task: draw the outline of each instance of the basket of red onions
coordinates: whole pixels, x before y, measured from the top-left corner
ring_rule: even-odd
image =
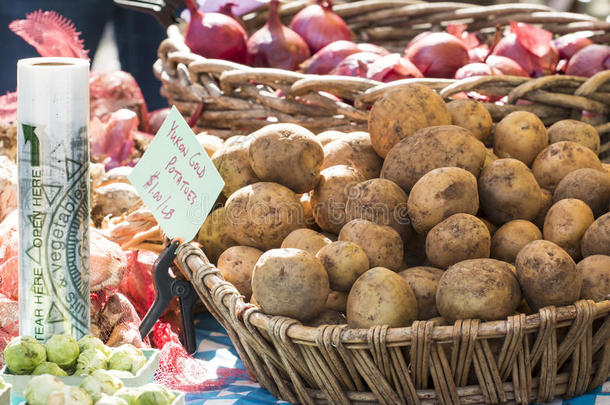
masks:
[[[429,3],[406,0],[381,1],[367,0],[333,4],[333,0],[287,1],[274,0],[251,11],[245,1],[239,3],[239,8],[248,11],[239,17],[232,12],[234,4],[228,2],[216,12],[201,11],[194,0],[186,0],[189,21],[168,28],[168,38],[161,43],[154,69],[162,84],[161,93],[185,115],[198,130],[223,137],[249,133],[269,123],[292,122],[318,132],[331,129],[345,131],[367,130],[369,107],[387,91],[406,83],[421,82],[440,92],[444,98],[473,98],[485,103],[496,122],[514,110],[527,110],[535,113],[548,125],[565,118],[579,119],[593,124],[602,137],[602,159],[610,159],[610,96],[610,24],[586,15],[556,12],[546,6],[529,4],[510,4],[483,6],[461,3]]]

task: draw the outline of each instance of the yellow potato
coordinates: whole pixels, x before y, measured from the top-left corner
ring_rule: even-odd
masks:
[[[592,255],[584,259],[577,264],[577,270],[583,275],[583,281],[580,298],[593,300],[597,302],[610,299],[610,256],[606,255]]]
[[[500,260],[510,263],[514,263],[517,255],[524,246],[533,241],[542,239],[542,234],[539,228],[531,222],[524,220],[515,220],[507,222],[496,231],[491,240],[491,257]]]
[[[223,145],[224,141],[220,138],[216,136],[204,133],[196,134],[196,138],[200,145],[202,146],[209,157],[212,157],[214,153],[221,149]]]
[[[334,166],[341,165],[346,165],[358,170],[366,179],[378,178],[383,161],[376,153],[372,146],[369,134],[365,132],[353,132],[346,135],[342,138],[329,143],[324,146],[324,161],[322,167],[324,169]]]
[[[563,199],[552,205],[546,216],[543,229],[544,239],[553,242],[566,251],[575,261],[581,259],[580,243],[583,236],[588,227],[593,223],[594,219],[593,213],[587,204],[578,199]]]
[[[600,137],[596,129],[591,125],[581,121],[570,119],[555,122],[548,130],[549,141],[551,144],[561,141],[573,141],[581,144],[592,150],[595,154],[599,155],[600,151]]]
[[[549,191],[545,189],[541,189],[541,207],[535,219],[532,221],[537,227],[542,228],[548,211],[553,203],[553,197],[552,199],[553,194]]]
[[[416,298],[418,309],[417,320],[425,320],[440,316],[436,306],[436,293],[440,279],[444,271],[437,268],[424,266],[420,266],[407,269],[397,273],[408,282]]]
[[[342,313],[346,313],[346,309],[348,294],[347,292],[343,292],[331,290],[328,296],[325,306],[327,309],[335,311]]]
[[[225,184],[223,190],[223,194],[228,197],[239,189],[251,184],[258,182],[258,178],[252,169],[248,160],[248,151],[250,138],[246,136],[235,136],[228,139],[223,146],[212,155],[212,161],[224,180]]]
[[[332,130],[327,130],[329,131],[324,131],[316,135],[316,139],[320,142],[322,146],[324,146],[329,143],[336,140],[341,139],[346,136],[346,133],[338,131]]]
[[[591,209],[596,217],[598,217],[608,211],[608,207],[610,203],[610,173],[594,169],[584,168],[572,172],[566,175],[559,183],[553,194],[553,203],[562,199],[569,198],[576,198],[585,202]]]
[[[494,153],[500,158],[513,158],[522,161],[526,166],[530,166],[540,151],[542,151],[549,143],[548,135],[545,127],[541,120],[534,114],[526,111],[516,111],[509,114],[505,117],[497,124],[494,135]]]
[[[312,327],[317,327],[323,325],[337,325],[346,324],[347,322],[345,317],[342,313],[328,309],[325,309],[315,318],[307,322],[306,325]]]
[[[308,228],[301,228],[293,231],[284,239],[281,245],[281,248],[294,248],[304,250],[315,256],[319,250],[331,243],[331,240],[320,233]]]
[[[468,99],[459,99],[447,103],[447,106],[450,112],[453,124],[468,129],[474,137],[483,142],[487,142],[490,136],[493,123],[492,117],[483,104],[477,101]]]
[[[589,226],[584,235],[581,242],[581,252],[583,257],[599,254],[606,255],[610,255],[610,213],[606,213],[598,218]]]
[[[325,268],[328,274],[331,289],[339,291],[349,292],[350,288],[359,276],[370,269],[368,258],[364,250],[354,243],[345,241],[337,241],[329,244],[323,247],[318,251],[316,256]]]
[[[244,296],[246,300],[250,300],[252,293],[252,273],[256,263],[263,252],[257,249],[245,246],[233,246],[224,251],[218,259],[217,267],[224,279],[234,285],[239,292]]]
[[[196,241],[201,244],[207,257],[212,263],[216,263],[221,253],[230,247],[238,244],[228,233],[226,210],[224,206],[213,211],[205,220],[196,238]]]

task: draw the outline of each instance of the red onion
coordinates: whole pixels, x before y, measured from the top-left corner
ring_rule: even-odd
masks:
[[[511,33],[501,39],[493,50],[493,54],[507,57],[516,61],[530,76],[537,77],[554,73],[559,58],[558,53],[551,41],[552,35],[549,31],[529,25],[521,23],[517,23],[513,21],[510,26]]]
[[[484,62],[487,57],[489,54],[490,50],[488,45],[487,44],[483,44],[481,45],[476,47],[468,50],[469,60],[472,63],[480,62]]]
[[[601,71],[610,69],[610,46],[597,44],[593,44],[586,47],[575,53],[567,65],[566,74],[578,76],[590,77]]]
[[[388,50],[380,46],[374,44],[366,43],[361,43],[356,45],[361,52],[368,52],[376,54],[383,56],[389,55],[390,53]]]
[[[240,63],[245,63],[247,56],[247,50],[246,46],[247,36],[246,32],[237,21],[230,17],[220,13],[203,13],[199,11],[194,0],[186,0],[186,4],[190,12],[190,19],[185,38],[185,42],[192,52],[208,58],[212,58],[223,59]]]
[[[469,62],[469,58],[468,51],[462,42],[453,35],[443,32],[429,32],[420,34],[413,39],[406,48],[405,55],[426,77],[453,78],[457,69],[465,65]]]
[[[571,33],[557,38],[552,40],[552,42],[559,54],[559,59],[569,59],[577,52],[581,49],[594,43],[586,37],[590,34],[586,32],[581,32],[579,33]]]
[[[330,73],[332,75],[338,75],[358,77],[366,78],[370,65],[382,57],[376,54],[365,52],[360,52],[348,56],[335,67]]]
[[[372,63],[368,68],[366,77],[370,79],[385,82],[389,82],[402,79],[411,78],[422,78],[423,74],[407,59],[400,56],[398,53],[394,53],[381,57]]]
[[[228,16],[232,18],[239,23],[242,28],[247,31],[247,26],[246,28],[245,24],[242,19],[233,12],[233,8],[237,7],[239,5],[238,4],[230,2],[228,2],[221,6],[218,11],[220,13]]]
[[[152,111],[149,115],[150,127],[150,133],[156,134],[167,117],[170,111],[170,108],[163,108]]]
[[[470,77],[482,76],[502,75],[502,72],[498,69],[490,66],[484,63],[476,62],[478,63],[471,63],[464,66],[457,70],[455,74],[455,79],[462,79]]]
[[[309,46],[312,52],[316,52],[325,46],[337,40],[352,40],[356,38],[343,19],[332,11],[332,0],[316,0],[318,4],[310,5],[298,12],[294,17],[289,27],[299,34]]]
[[[498,70],[505,75],[517,76],[530,77],[527,73],[519,64],[512,59],[502,56],[493,55],[489,55],[484,62],[489,66]]]
[[[271,0],[269,8],[269,16],[266,24],[251,36],[247,43],[248,55],[249,64],[256,67],[270,67],[289,70],[296,70],[302,62],[306,60],[310,55],[309,48],[304,40],[295,32],[281,23],[278,12],[279,4],[279,0]]]
[[[341,62],[346,57],[350,55],[361,51],[356,43],[344,40],[340,40],[330,43],[321,49],[301,65],[301,68],[304,72],[312,74],[327,74]]]

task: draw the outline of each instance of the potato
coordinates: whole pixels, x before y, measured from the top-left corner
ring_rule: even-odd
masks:
[[[311,193],[305,193],[300,195],[300,201],[303,208],[304,218],[304,225],[311,229],[320,230],[316,223],[313,214],[313,210],[311,202]]]
[[[553,203],[552,198],[552,194],[549,190],[541,189],[541,207],[539,212],[533,222],[536,226],[542,229],[546,215]]]
[[[316,257],[322,263],[328,274],[331,289],[341,291],[348,292],[358,277],[365,272],[370,269],[369,260],[364,250],[354,243],[345,241],[337,241],[329,244],[321,248],[317,253]]]
[[[491,257],[500,260],[510,263],[514,263],[518,252],[526,245],[532,241],[542,239],[542,234],[539,228],[531,222],[524,220],[514,220],[508,222],[499,228],[492,237],[491,242]]]
[[[328,296],[325,306],[327,309],[336,311],[338,312],[345,313],[346,309],[348,294],[347,292],[343,292],[331,290]]]
[[[446,104],[450,112],[453,124],[467,129],[471,132],[474,137],[483,142],[487,142],[490,136],[493,123],[492,117],[483,104],[477,101],[468,99],[457,99]]]
[[[255,247],[263,250],[267,250],[279,247],[289,233],[304,226],[304,217],[303,208],[296,194],[286,187],[275,183],[261,182],[244,187],[233,193],[226,202],[227,234],[241,245]]]
[[[321,144],[309,130],[294,124],[270,124],[256,131],[250,135],[251,140],[249,148],[249,159],[252,169],[259,179],[266,182],[275,182],[283,185],[298,193],[304,193],[313,189],[318,182],[322,163],[324,159],[324,152]]]
[[[547,147],[537,156],[532,165],[532,171],[540,187],[553,191],[562,179],[569,173],[582,168],[590,168],[598,170],[602,169],[601,163],[595,153],[588,148],[580,144],[569,141],[562,141],[552,144]]]
[[[494,153],[500,158],[513,158],[522,161],[526,166],[530,166],[538,154],[548,145],[549,141],[547,132],[543,123],[535,114],[524,111],[515,111],[504,117],[496,126],[493,140],[494,146]]]
[[[581,242],[581,252],[583,257],[600,254],[605,255],[610,255],[610,212],[596,219],[586,231]]]
[[[487,321],[504,319],[515,311],[521,300],[521,293],[518,282],[515,276],[513,265],[493,259],[469,259],[455,264],[445,271],[440,279],[436,295],[436,305],[441,316],[449,322],[453,322],[458,319],[479,319]]]
[[[341,139],[346,136],[346,133],[338,131],[332,130],[327,130],[329,131],[324,131],[316,135],[316,139],[320,142],[322,146],[324,146],[329,143],[336,140]]]
[[[602,168],[606,173],[610,174],[610,163],[608,163],[602,162]]]
[[[500,224],[517,219],[533,220],[540,210],[542,201],[540,188],[531,172],[523,162],[515,159],[499,159],[484,168],[480,175],[478,183],[478,190],[482,210],[487,218],[496,224]]]
[[[346,209],[346,221],[348,222],[354,219],[365,219],[380,225],[392,226],[401,236],[406,243],[412,232],[409,219],[407,213],[407,204],[408,196],[401,188],[390,180],[382,179],[372,179],[360,183],[351,187],[347,196]]]
[[[562,199],[569,198],[576,198],[585,202],[591,208],[596,218],[608,211],[608,206],[610,203],[610,174],[603,171],[587,168],[576,170],[566,175],[558,184],[553,194],[553,203]]]
[[[459,213],[451,216],[438,224],[428,232],[425,246],[426,254],[432,266],[444,269],[458,262],[469,259],[484,258],[489,258],[490,252],[491,237],[488,229],[483,222],[473,215]]]
[[[492,162],[499,159],[499,157],[494,154],[492,148],[486,148],[486,155],[483,167],[485,167],[491,163]]]
[[[606,255],[592,255],[580,261],[577,265],[577,271],[582,274],[583,280],[580,298],[593,300],[597,302],[607,300],[610,293],[610,256]]]
[[[404,253],[403,242],[398,232],[388,226],[384,226],[362,219],[356,219],[347,223],[342,229],[339,235],[339,241],[344,241],[353,242],[364,250],[368,258],[370,267],[385,267],[397,272],[401,267]]]
[[[303,250],[289,248],[287,249],[273,249],[266,252],[260,257],[255,266],[252,276],[252,290],[260,307],[265,314],[284,316],[304,321],[314,318],[323,311],[329,292],[329,286],[327,274],[320,262],[311,254]]]
[[[475,139],[468,130],[452,125],[425,128],[420,130],[413,135],[402,140],[393,147],[386,157],[381,172],[381,178],[393,181],[406,191],[409,192],[415,183],[425,174],[434,169],[444,167],[459,167],[471,172],[474,176],[478,176],[485,160],[486,150],[483,143]]]
[[[217,136],[211,135],[204,133],[196,134],[196,138],[199,143],[204,149],[208,156],[211,157],[219,150],[222,148],[224,141]]]
[[[263,252],[255,248],[244,246],[233,246],[224,251],[218,259],[217,267],[224,279],[234,285],[237,290],[244,296],[247,301],[250,300],[252,293],[252,273],[256,263]]]
[[[98,187],[91,192],[91,197],[92,203],[91,214],[92,220],[99,225],[106,216],[117,217],[130,212],[136,209],[142,205],[142,201],[137,191],[134,186],[128,183],[120,182],[112,182]]]
[[[477,217],[480,220],[484,223],[488,230],[490,234],[490,236],[493,236],[497,230],[498,228],[497,226],[485,218]]]
[[[347,221],[346,219],[345,208],[349,191],[351,187],[365,180],[364,176],[356,169],[343,165],[329,167],[321,171],[321,180],[311,193],[311,202],[315,221],[322,230],[338,234],[343,226]]]
[[[428,87],[422,84],[415,83],[402,86],[389,91],[373,105],[369,117],[369,129],[372,145],[378,155],[384,159],[389,152],[400,140],[412,135],[420,129],[432,126],[451,124],[451,115],[444,101],[438,94]]]
[[[436,306],[436,293],[439,281],[444,271],[438,268],[423,266],[419,266],[406,269],[398,273],[401,277],[407,281],[415,296],[418,308],[417,320],[425,320],[440,316]]]
[[[416,298],[407,281],[389,269],[381,267],[375,267],[360,276],[353,286],[349,294],[347,302],[347,321],[350,328],[368,328],[378,325],[387,325],[392,328],[409,326],[413,321],[417,319],[418,309]]]
[[[313,327],[317,327],[323,325],[335,325],[346,324],[347,322],[345,317],[342,313],[328,309],[324,309],[318,316],[311,320],[306,323],[307,326]]]
[[[543,307],[551,305],[559,306],[570,305],[579,298],[582,282],[582,276],[576,268],[576,264],[569,254],[552,242],[543,240],[537,240],[531,242],[521,249],[516,258],[516,263],[517,276],[524,295],[530,307],[536,312]]]
[[[308,228],[301,228],[293,231],[284,239],[281,245],[281,248],[294,248],[304,250],[315,256],[321,248],[330,244],[332,241],[320,233]]]
[[[222,207],[213,211],[205,220],[196,238],[196,241],[201,244],[207,258],[213,263],[217,263],[218,258],[224,251],[233,246],[238,245],[238,243],[228,235],[227,218],[226,207]]]
[[[356,169],[367,179],[378,178],[383,161],[376,153],[372,146],[369,134],[365,132],[354,132],[348,134],[341,139],[331,142],[324,146],[324,162],[321,169],[325,169],[337,165],[344,165],[352,167]]]
[[[223,194],[228,197],[239,189],[256,182],[260,181],[252,169],[248,159],[248,154],[250,138],[246,136],[233,136],[227,140],[223,146],[212,155],[212,161],[225,182],[223,190]]]
[[[549,141],[551,144],[562,141],[571,141],[579,143],[589,148],[598,156],[600,152],[600,137],[596,129],[591,125],[581,121],[570,119],[558,121],[548,128]]]
[[[575,261],[581,259],[580,243],[583,236],[588,227],[593,223],[594,219],[593,213],[587,204],[580,200],[576,199],[564,199],[555,203],[549,210],[546,216],[543,228],[544,239],[553,242],[566,251]]]
[[[453,214],[460,213],[476,214],[479,208],[479,202],[476,178],[469,172],[461,168],[447,167],[432,170],[419,179],[412,189],[408,199],[408,214],[415,231],[421,234],[425,234],[436,225]]]

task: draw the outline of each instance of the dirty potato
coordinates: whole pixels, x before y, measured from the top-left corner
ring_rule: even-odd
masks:
[[[576,170],[566,175],[558,184],[553,194],[553,202],[568,198],[576,198],[585,202],[591,208],[596,218],[608,211],[610,200],[610,174],[603,171],[587,168]]]
[[[222,148],[224,141],[217,136],[211,135],[205,133],[201,133],[196,135],[196,139],[203,148],[208,156],[212,157],[214,153],[215,153]]]
[[[505,117],[497,124],[494,135],[494,153],[500,158],[511,158],[519,160],[529,167],[536,157],[549,143],[547,132],[543,123],[535,114],[524,111],[516,111],[509,114]]]
[[[311,254],[302,250],[288,248],[290,249],[273,249],[266,252],[260,257],[255,266],[252,276],[252,290],[260,307],[266,314],[284,316],[304,321],[314,318],[323,311],[329,292],[328,276],[324,268],[318,260]]]
[[[348,294],[347,292],[343,292],[332,290],[329,293],[325,306],[327,309],[343,313],[345,313],[346,309]]]
[[[543,307],[551,305],[559,306],[570,305],[579,298],[582,284],[582,275],[577,269],[574,261],[569,254],[552,242],[543,240],[536,240],[526,245],[518,254],[515,262],[518,279],[525,297],[530,307],[535,311]]]
[[[207,257],[212,263],[216,263],[220,255],[226,250],[232,246],[238,245],[238,243],[229,236],[227,229],[227,220],[226,209],[224,206],[213,211],[205,220],[196,238],[196,241],[201,244]]]
[[[353,132],[346,135],[340,139],[329,143],[324,146],[324,161],[322,167],[324,169],[338,165],[344,165],[352,167],[356,169],[363,175],[365,179],[370,179],[379,177],[383,161],[376,153],[372,146],[369,134],[365,132]]]
[[[578,272],[582,274],[583,282],[580,297],[582,299],[590,299],[597,302],[609,299],[610,291],[610,256],[606,255],[592,255],[580,261],[577,265]]]
[[[432,170],[423,176],[413,187],[408,199],[408,215],[416,232],[424,234],[448,217],[457,213],[464,213],[475,215],[479,208],[479,199],[476,178],[469,172],[460,168],[446,167]]]
[[[441,316],[449,322],[453,322],[459,319],[499,320],[504,319],[515,311],[521,300],[521,291],[515,274],[513,265],[493,259],[469,259],[455,264],[445,271],[440,279],[436,295],[436,305]]]
[[[474,138],[469,130],[453,125],[428,127],[420,130],[413,135],[402,140],[391,149],[386,157],[382,168],[380,177],[394,182],[408,193],[415,183],[424,175],[434,169],[444,167],[459,167],[467,170],[477,177],[482,169],[486,155],[486,149],[483,143]]]
[[[406,269],[398,273],[401,277],[407,281],[413,292],[416,298],[418,309],[417,320],[426,320],[440,316],[436,306],[436,293],[440,279],[444,271],[437,268],[425,266],[419,266]]]
[[[562,141],[571,141],[579,143],[589,148],[597,155],[600,153],[600,137],[596,129],[591,125],[581,121],[570,119],[558,121],[548,128],[549,141],[551,144]]]
[[[546,216],[543,228],[544,239],[553,242],[566,251],[575,261],[581,259],[580,243],[583,236],[588,227],[593,223],[594,219],[593,213],[587,204],[578,199],[563,199],[552,205]]]
[[[416,298],[407,281],[391,270],[381,267],[376,267],[371,269],[358,278],[349,293],[346,312],[349,328],[368,328],[378,325],[387,325],[392,328],[409,326],[413,321],[417,319],[418,309]]]
[[[212,155],[212,161],[225,182],[225,185],[222,192],[227,198],[239,189],[256,182],[260,181],[252,169],[248,159],[248,154],[250,138],[246,136],[235,136],[228,139],[222,147]]]
[[[339,325],[347,323],[346,317],[342,313],[328,309],[324,309],[320,314],[310,321],[306,322],[306,326],[317,327],[323,325]]]
[[[451,115],[453,125],[455,125],[469,130],[473,136],[484,143],[487,142],[490,136],[493,123],[492,117],[483,104],[477,101],[469,99],[460,99],[451,101],[447,105]]]
[[[217,267],[224,279],[234,285],[237,290],[244,296],[247,301],[250,300],[252,293],[252,273],[255,265],[263,252],[255,248],[244,246],[233,246],[224,251],[218,259]]]
[[[420,129],[432,126],[451,124],[451,115],[443,99],[433,90],[422,84],[413,83],[388,91],[382,98],[375,102],[370,112],[369,121],[369,131],[373,147],[379,156],[385,158],[388,153],[400,140],[412,135]]]
[[[329,143],[336,140],[341,139],[346,136],[346,133],[339,131],[331,130],[327,130],[329,131],[324,131],[316,135],[316,139],[320,142],[322,146],[324,146]]]
[[[316,256],[325,268],[328,274],[331,289],[339,291],[349,292],[350,288],[359,276],[370,269],[369,261],[365,251],[360,247],[354,243],[345,241],[335,241],[323,247],[318,251]]]
[[[583,257],[599,254],[606,255],[610,255],[610,212],[596,219],[586,231],[581,242],[581,252]]]
[[[300,228],[302,229],[297,229],[288,234],[281,244],[281,248],[294,248],[304,250],[315,256],[319,250],[331,243],[332,241],[320,233],[308,228]]]
[[[535,225],[541,229],[543,226],[546,215],[553,203],[553,195],[550,191],[541,188],[541,207],[536,218],[532,221]]]
[[[500,260],[510,263],[514,263],[519,252],[524,246],[533,241],[542,239],[542,234],[540,230],[536,225],[529,221],[523,220],[514,220],[508,222],[500,227],[493,235],[491,241],[491,257]]]
[[[319,181],[319,176],[324,157],[324,152],[321,144],[309,130],[294,124],[270,124],[250,134],[249,161],[254,172],[261,181],[279,183],[291,189],[297,193],[304,193],[313,189]]]
[[[349,222],[344,226],[339,235],[339,241],[345,241],[352,242],[364,250],[368,258],[370,267],[385,267],[395,271],[400,270],[402,264],[404,252],[403,242],[398,232],[388,226],[384,226],[362,219],[356,219]]]

